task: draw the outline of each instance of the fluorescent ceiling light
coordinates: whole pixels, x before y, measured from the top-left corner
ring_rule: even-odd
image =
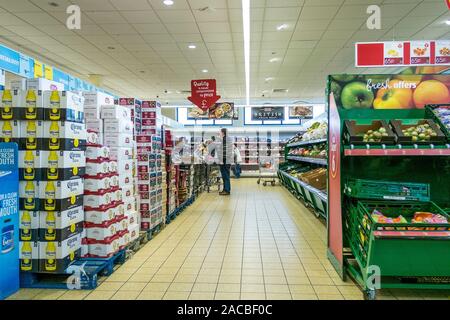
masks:
[[[208,73],[208,70],[207,69],[203,69],[202,72],[204,73]]]
[[[163,2],[166,6],[170,6],[174,4],[174,1],[172,0],[164,0]]]
[[[269,77],[265,78],[265,80],[266,82],[274,80],[274,78],[272,77]]]
[[[448,25],[450,25],[450,20],[446,20],[445,23]]]
[[[288,28],[288,25],[286,24],[282,24],[278,26],[277,27],[278,32],[279,31],[284,30]]]
[[[245,71],[246,93],[246,104],[250,106],[250,0],[242,0],[243,27],[244,45],[244,51]]]
[[[190,49],[195,49],[196,47],[196,45],[192,44],[191,44],[187,47]]]

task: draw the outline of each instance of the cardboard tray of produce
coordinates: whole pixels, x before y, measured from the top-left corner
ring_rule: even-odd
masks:
[[[390,123],[396,134],[397,138],[398,144],[418,144],[422,145],[433,144],[446,144],[446,137],[435,122],[431,119],[403,119],[401,120],[391,120]]]
[[[439,104],[437,105],[429,105],[425,106],[426,112],[426,116],[434,120],[439,126],[442,131],[447,138],[448,141],[450,141],[450,105],[447,105]],[[443,110],[439,114],[436,109],[438,109]]]
[[[357,124],[357,122],[353,120],[345,120],[344,139],[348,144],[359,145],[383,145],[394,145],[396,142],[396,137],[394,133],[388,124],[385,120],[372,120],[371,124]]]

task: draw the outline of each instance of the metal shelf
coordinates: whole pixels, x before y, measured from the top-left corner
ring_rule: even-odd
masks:
[[[306,145],[311,145],[320,143],[324,143],[328,141],[327,140],[325,137],[324,139],[320,139],[308,141],[303,141],[287,144],[286,147],[294,147]]]
[[[374,148],[363,148],[361,147],[357,148],[345,147],[344,154],[346,156],[450,156],[450,145],[445,146],[436,146],[432,148],[430,147],[417,146],[417,148],[407,147],[398,147],[400,146],[381,148],[378,147]]]
[[[322,165],[327,166],[327,160],[325,159],[318,158],[314,158],[295,156],[287,156],[287,159],[296,161],[305,162]]]
[[[309,185],[295,177],[294,177],[283,171],[280,171],[283,175],[292,180],[298,184],[305,188],[312,193],[313,193],[319,196],[322,200],[326,202],[327,200],[327,194],[320,190],[315,188],[310,185]]]

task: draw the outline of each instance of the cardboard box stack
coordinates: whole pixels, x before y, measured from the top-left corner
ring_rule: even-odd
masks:
[[[167,174],[166,181],[167,181],[166,190],[167,197],[166,204],[167,208],[166,209],[167,214],[171,213],[177,208],[178,204],[178,196],[177,179],[176,181],[177,174],[176,167],[173,163],[171,159],[174,145],[174,137],[170,129],[164,129],[164,138],[163,143],[164,151],[166,155],[166,170]]]
[[[86,236],[84,242],[84,256],[108,258],[124,248],[131,241],[137,238],[139,234],[139,226],[136,208],[136,199],[134,195],[133,156],[134,141],[130,110],[121,106],[114,105],[113,96],[106,96],[101,93],[88,93],[85,106],[89,140],[86,152],[87,161],[85,181],[85,202]]]
[[[142,123],[141,130],[136,136],[137,144],[138,166],[139,211],[141,218],[141,228],[144,230],[152,229],[164,222],[163,218],[165,217],[162,204],[163,198],[163,172],[161,130],[160,116],[161,114],[160,103],[153,101],[142,101],[141,108]]]
[[[24,272],[63,273],[70,264],[80,256],[84,217],[83,206],[83,177],[85,169],[85,159],[86,131],[83,121],[83,97],[77,93],[64,91],[64,85],[45,79],[30,79],[25,82],[12,83],[16,90],[6,90],[0,93],[1,98],[0,115],[1,141],[16,142],[19,146],[20,250],[20,269]]]

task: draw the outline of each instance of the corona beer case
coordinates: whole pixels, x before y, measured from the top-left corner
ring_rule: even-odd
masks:
[[[0,120],[15,120],[19,119],[18,112],[18,108],[21,104],[21,96],[22,90],[0,90]],[[4,97],[7,95],[9,97]]]
[[[35,211],[21,210],[19,212],[19,241],[39,241],[39,213]]]
[[[38,181],[19,181],[19,209],[29,211],[39,211],[40,207],[39,194],[39,188],[40,186]]]
[[[41,151],[37,150],[25,150],[23,151],[19,151],[19,180],[29,181],[30,180],[37,181],[41,181]]]
[[[58,150],[75,151],[84,151],[86,147],[87,132],[84,124],[75,122],[55,121],[44,121],[44,127],[42,143],[42,149],[52,151]]]
[[[40,155],[41,165],[40,163],[41,171],[41,175],[40,173],[41,180],[68,180],[82,178],[85,173],[86,162],[85,153],[82,151],[41,151]]]
[[[44,91],[44,106],[43,104],[44,112],[44,120],[53,121],[69,121],[82,123],[84,119],[84,97],[80,94],[68,91]]]
[[[20,272],[39,272],[39,241],[22,241],[19,243],[20,249]]]
[[[39,241],[62,241],[82,232],[84,219],[84,211],[82,206],[81,206],[63,211],[57,211],[53,212],[41,211],[39,213]]]
[[[0,120],[0,142],[14,142],[19,143],[20,131],[20,121],[16,120]]]
[[[20,151],[21,150],[38,150],[42,149],[42,141],[44,126],[44,121],[36,120],[30,120],[26,121],[22,120],[19,122],[20,134],[16,137],[18,141]]]
[[[44,109],[43,107],[44,103],[43,96],[43,92],[44,91],[32,88],[29,88],[25,91],[15,91],[20,97],[20,102],[14,105],[13,113],[16,120],[44,120]]]
[[[82,179],[72,179],[74,180],[54,181],[43,181],[39,183],[40,211],[63,211],[83,205],[83,199],[84,187]]]
[[[26,82],[27,90],[32,90],[47,91],[63,91],[64,89],[64,84],[50,80],[43,78],[35,78],[33,79],[27,79]]]
[[[80,233],[62,241],[57,241],[39,242],[39,272],[46,273],[64,273],[68,266],[78,259],[81,255],[82,235]]]

